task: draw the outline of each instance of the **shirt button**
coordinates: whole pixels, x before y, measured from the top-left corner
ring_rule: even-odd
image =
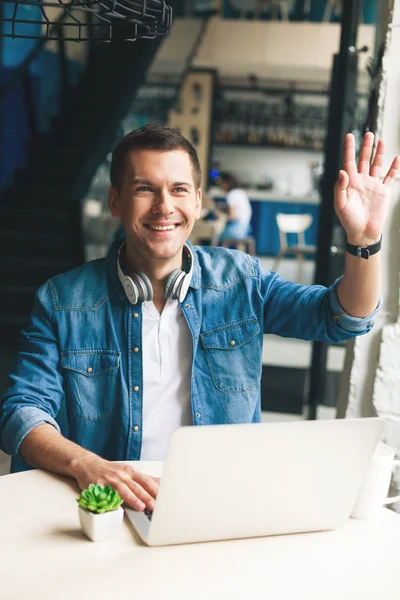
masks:
[[[134,386],[133,390],[136,392],[139,391],[139,386]]]
[[[87,370],[88,373],[90,373],[94,370],[90,367],[88,367]]]
[[[133,317],[136,318],[138,318],[139,314],[137,313],[133,313]]]
[[[133,428],[133,429],[136,433],[139,429],[139,428],[136,424]]]
[[[200,418],[201,416],[201,415],[198,411],[196,414],[196,418]]]
[[[231,346],[234,346],[236,344],[235,340],[231,340],[230,343]]]
[[[137,353],[139,350],[139,348],[138,347],[134,347],[133,349],[134,350],[132,351]]]
[[[190,308],[190,304],[185,304],[185,308],[189,309]]]

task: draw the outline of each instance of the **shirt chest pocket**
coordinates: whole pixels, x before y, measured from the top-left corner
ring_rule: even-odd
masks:
[[[65,388],[67,399],[67,409],[72,411],[79,418],[90,420],[106,418],[116,410],[117,402],[117,378],[119,373],[120,359],[120,353],[106,350],[79,350],[61,353],[61,366],[63,370]]]
[[[242,321],[226,325],[201,334],[201,340],[212,379],[217,389],[224,392],[243,392],[259,384],[261,376],[261,360],[262,340],[259,323],[256,319],[247,319]]]

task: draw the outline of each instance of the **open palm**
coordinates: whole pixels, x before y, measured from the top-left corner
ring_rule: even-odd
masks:
[[[382,230],[388,214],[391,185],[396,178],[400,168],[400,156],[395,157],[387,174],[381,183],[380,178],[384,157],[384,142],[379,140],[373,162],[370,164],[374,140],[374,134],[369,132],[365,134],[361,150],[357,169],[355,158],[355,142],[353,134],[347,134],[345,138],[344,157],[344,169],[339,172],[338,180],[335,186],[334,205],[339,219],[346,232],[347,240],[353,245],[367,245],[375,243],[381,238]]]

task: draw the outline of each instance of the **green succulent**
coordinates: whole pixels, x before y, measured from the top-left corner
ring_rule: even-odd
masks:
[[[90,484],[88,489],[82,491],[80,496],[77,500],[78,504],[83,508],[91,512],[99,514],[116,510],[123,502],[122,498],[119,496],[118,492],[108,485],[103,488],[102,486],[98,485]]]

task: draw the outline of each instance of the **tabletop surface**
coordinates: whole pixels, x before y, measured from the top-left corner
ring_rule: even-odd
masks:
[[[247,188],[245,190],[250,200],[259,201],[302,204],[311,204],[320,205],[320,198],[318,194],[312,195],[303,195],[299,196],[284,194],[278,191],[261,190],[254,188]],[[207,195],[213,198],[223,198],[226,196],[226,192],[222,191],[221,188],[213,186],[207,191]]]
[[[126,517],[122,527],[112,540],[96,543],[89,541],[80,530],[76,500],[78,488],[72,480],[37,470],[0,477],[0,502],[2,517],[0,521],[0,599],[5,600],[41,599],[68,600],[113,598],[193,600],[267,598],[274,600],[398,600],[400,596],[399,561],[400,516],[383,508],[379,519],[374,521],[349,520],[345,526],[333,531],[152,548],[142,543]],[[155,476],[162,472],[162,463],[130,463]]]

